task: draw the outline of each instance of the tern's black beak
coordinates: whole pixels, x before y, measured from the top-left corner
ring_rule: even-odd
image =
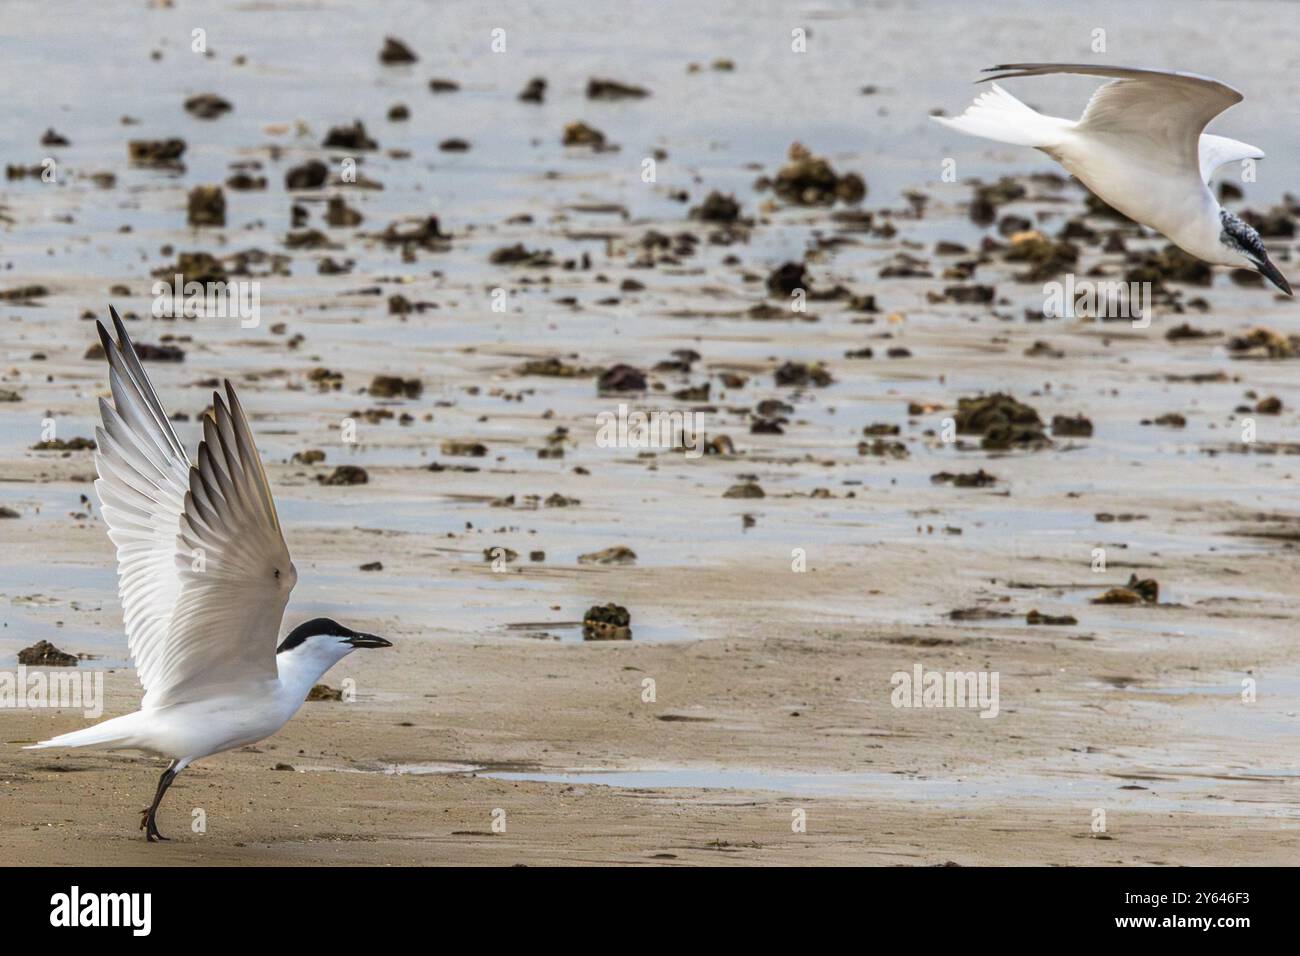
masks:
[[[1288,281],[1266,255],[1259,259],[1255,260],[1257,271],[1282,291],[1289,296],[1293,295],[1292,289]]]
[[[350,644],[356,648],[383,648],[392,646],[391,642],[383,638],[370,634],[358,633],[347,639],[346,643]]]

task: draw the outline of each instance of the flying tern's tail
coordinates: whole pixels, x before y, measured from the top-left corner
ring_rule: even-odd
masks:
[[[1077,124],[1073,121],[1044,115],[1027,106],[994,83],[990,89],[980,94],[969,108],[958,117],[950,118],[934,116],[935,121],[964,133],[1006,143],[1048,149],[1060,144],[1066,131]]]
[[[137,712],[108,720],[84,729],[60,735],[38,743],[25,746],[24,749],[41,749],[57,747],[66,747],[70,748],[96,746],[108,749],[127,749],[136,746],[137,734],[141,713]]]

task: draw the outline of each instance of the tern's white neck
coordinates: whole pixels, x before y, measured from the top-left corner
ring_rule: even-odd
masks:
[[[1223,209],[1207,187],[1194,203],[1188,201],[1189,211],[1177,227],[1164,233],[1188,253],[1210,263],[1241,268],[1252,268],[1250,261],[1224,244],[1221,239],[1223,227],[1220,215]]]
[[[276,658],[280,681],[285,690],[286,695],[300,702],[305,699],[307,694],[332,666],[353,651],[354,647],[333,636],[314,637],[291,649],[277,654]]]

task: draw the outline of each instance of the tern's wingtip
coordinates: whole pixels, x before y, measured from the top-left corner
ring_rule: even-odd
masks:
[[[119,341],[124,347],[129,340],[123,321],[114,306],[110,304],[109,309],[111,318],[114,328],[117,333]]]
[[[114,347],[113,341],[108,329],[98,318],[96,321],[96,328],[106,359],[110,358]]]

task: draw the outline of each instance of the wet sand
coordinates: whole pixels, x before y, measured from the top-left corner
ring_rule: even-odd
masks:
[[[140,693],[125,658],[111,547],[92,491],[92,453],[32,451],[48,418],[62,437],[89,436],[106,380],[90,320],[115,303],[138,342],[179,344],[186,358],[147,366],[191,449],[213,377],[231,376],[252,419],[299,575],[285,627],[322,613],[393,639],[392,651],[353,654],[324,679],[355,682],[355,702],[311,702],[270,741],[203,761],[180,776],[159,816],[172,844],[148,846],[134,827],[162,765],[136,756],[19,749],[88,723],[74,711],[0,709],[0,864],[96,863],[1159,864],[1291,863],[1296,849],[1296,765],[1287,746],[1300,721],[1300,666],[1296,661],[1295,358],[1264,358],[1227,347],[1259,326],[1290,334],[1297,308],[1260,287],[1172,282],[1152,324],[1042,317],[1043,287],[1004,257],[1008,236],[970,221],[977,181],[1014,173],[1028,194],[997,208],[1051,237],[1085,212],[1083,190],[1034,178],[1047,161],[929,129],[924,113],[964,108],[976,62],[932,93],[885,82],[877,95],[815,59],[810,84],[838,83],[826,114],[754,115],[754,94],[795,88],[751,33],[786,21],[767,9],[729,46],[708,30],[651,67],[563,57],[539,41],[497,76],[469,51],[447,58],[431,40],[393,26],[423,57],[414,67],[380,67],[382,27],[333,49],[341,69],[270,54],[289,13],[266,12],[262,44],[216,41],[201,81],[184,69],[150,92],[66,118],[49,112],[4,139],[6,163],[40,161],[39,133],[52,124],[74,141],[66,185],[6,182],[3,290],[40,283],[50,294],[0,305],[0,385],[20,398],[0,405],[0,503],[19,515],[0,521],[0,668],[40,638],[108,670],[106,717],[134,710]],[[227,256],[253,247],[289,256],[286,275],[261,275],[262,321],[149,319],[151,275],[188,250]],[[735,451],[692,459],[672,450],[600,447],[597,416],[619,404],[702,413],[707,437],[729,436]],[[359,116],[382,146],[361,167],[386,188],[285,192],[285,170],[315,156],[328,129]],[[1004,391],[1037,410],[1052,447],[987,452],[977,436],[941,437],[961,398]],[[868,182],[864,203],[799,207],[752,186],[781,168],[795,139]],[[999,711],[894,708],[890,676],[914,668],[999,673]],[[227,195],[226,228],[186,227],[186,193],[255,158],[268,189]],[[1104,251],[1107,217],[1091,216],[1075,273],[1117,277],[1162,240],[1124,232],[1125,252]],[[581,367],[635,366],[650,378],[648,391],[599,396],[594,378],[521,375],[523,362],[553,357]],[[432,195],[450,246],[408,257],[372,236],[403,215],[428,215]],[[764,281],[786,261],[804,261],[810,288],[875,296],[877,312],[815,296],[798,315]],[[129,168],[124,140],[173,133],[189,141],[185,174]],[[607,601],[631,611],[631,642],[584,642],[575,621]],[[617,155],[561,148],[563,124],[583,117],[623,146]],[[731,228],[688,218],[713,189],[735,196],[751,226]],[[589,73],[646,85],[649,99],[600,104],[582,97]],[[338,249],[285,250],[294,201]],[[235,103],[232,114],[203,124],[182,111],[183,96],[211,88]],[[1091,604],[1134,575],[1159,581],[1158,603]],[[1262,168],[1235,208],[1270,209],[1288,180]],[[643,265],[649,232],[699,237],[694,251]],[[491,252],[515,244],[553,251],[555,267],[492,265]],[[339,195],[366,216],[355,228],[327,228],[324,197]],[[788,361],[825,364],[831,385],[778,383]],[[369,395],[376,374],[419,379],[417,399]],[[1250,99],[1214,130],[1260,142]],[[581,564],[578,557],[620,545],[636,552],[632,565]],[[541,111],[514,99],[532,74],[552,81]],[[771,400],[787,403],[781,434],[750,431]],[[921,259],[931,277],[881,276],[901,252]],[[991,304],[944,301],[946,287],[994,287]],[[638,164],[657,145],[669,151],[656,184],[641,183]],[[932,475],[983,471],[997,480],[984,488],[935,483]],[[1052,435],[1054,415],[1089,418],[1092,436]],[[366,468],[366,485],[322,485],[339,464]],[[851,144],[876,109],[889,114],[878,137]],[[700,353],[688,370],[654,368],[682,348]],[[1285,272],[1294,267],[1294,240],[1269,240]],[[483,553],[499,546],[520,555],[498,574]],[[355,260],[349,275],[319,275],[322,258]],[[447,454],[446,441],[484,444],[482,457]],[[1073,625],[1027,625],[1029,612],[1076,618]],[[1170,341],[1168,330],[1186,321],[1209,337]],[[939,182],[939,159],[958,156],[958,182]],[[458,93],[429,93],[436,75],[464,81]],[[436,150],[452,134],[472,140],[465,155]],[[411,105],[407,125],[383,120],[394,101]],[[318,388],[317,368],[342,373],[339,390]],[[395,294],[430,308],[392,315]],[[708,402],[671,396],[708,381]],[[723,497],[752,479],[764,498]],[[117,173],[111,190],[85,178],[98,169]],[[893,229],[862,231],[855,208]],[[492,289],[508,290],[508,312],[492,311]],[[1140,424],[1174,411],[1183,428]],[[319,465],[291,460],[310,448],[326,452]],[[924,10],[899,19],[902,31],[919,30]],[[143,128],[117,125],[121,111],[144,117]],[[718,56],[735,57],[734,73],[709,69]],[[1251,97],[1283,95],[1263,78]],[[1280,415],[1252,410],[1276,395]],[[975,261],[967,279],[943,274]]]

